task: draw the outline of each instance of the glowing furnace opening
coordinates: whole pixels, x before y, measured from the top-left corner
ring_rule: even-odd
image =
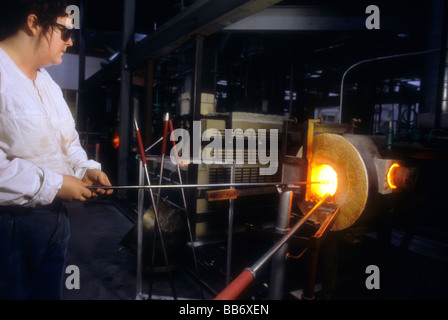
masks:
[[[397,187],[397,185],[395,181],[395,175],[398,168],[400,168],[400,165],[396,163],[394,163],[389,169],[388,173],[387,174],[387,180],[388,184],[391,189],[396,189]]]
[[[311,194],[321,198],[328,193],[332,196],[334,195],[337,189],[338,183],[337,172],[330,166],[325,164],[323,165],[313,166],[311,172],[311,181],[320,181],[320,184],[312,184],[310,190]]]

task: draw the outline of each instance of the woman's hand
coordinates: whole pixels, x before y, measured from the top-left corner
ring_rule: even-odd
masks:
[[[111,184],[107,176],[104,172],[97,169],[88,169],[85,174],[82,180],[86,185],[87,186],[111,186]],[[110,189],[107,190],[100,188],[97,189],[92,191],[94,195],[101,194],[112,194],[114,190]]]
[[[56,196],[62,200],[70,202],[74,200],[84,201],[88,198],[92,197],[92,192],[85,186],[87,186],[84,182],[73,176],[67,175],[63,175],[63,182],[61,187],[58,191]]]

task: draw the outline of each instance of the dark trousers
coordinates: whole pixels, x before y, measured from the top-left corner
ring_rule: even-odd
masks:
[[[62,285],[65,267],[67,247],[70,231],[68,216],[62,205],[53,206],[30,209],[26,208],[0,207],[0,299],[5,300],[58,300],[62,298]]]

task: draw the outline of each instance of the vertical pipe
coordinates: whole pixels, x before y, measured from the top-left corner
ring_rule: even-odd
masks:
[[[83,35],[84,27],[84,0],[80,0],[80,19],[79,40],[78,38],[79,44],[79,56],[78,87],[78,93],[76,109],[76,124],[81,123],[81,116],[80,118],[81,108],[85,108],[84,103],[84,93],[85,71],[85,67],[86,51],[85,40]]]
[[[281,141],[279,168],[279,173],[280,171],[282,176],[281,176],[283,181],[286,181],[284,176],[283,178],[283,163],[284,163],[287,152],[287,148],[288,130],[289,123],[290,122],[285,119],[282,124]]]
[[[200,116],[201,99],[202,85],[203,61],[203,45],[204,37],[201,35],[197,35],[195,39],[195,53],[191,87],[190,114],[192,121],[200,121]],[[187,182],[191,184],[196,184],[198,177],[198,164],[191,163],[188,168],[187,177]],[[196,212],[197,204],[197,196],[194,191],[189,191],[189,201],[188,206],[191,212]],[[194,156],[196,151],[194,149],[195,144],[194,141],[190,145],[190,154]],[[193,128],[189,136],[194,137]],[[190,128],[195,127],[190,122]]]
[[[231,276],[232,254],[232,250],[233,230],[233,226],[234,204],[234,199],[230,199],[229,202],[228,228],[228,232],[227,255],[226,278],[226,284],[229,285],[231,281]],[[231,167],[231,172],[230,183],[234,183],[235,181],[235,161],[233,161],[233,163]]]
[[[136,288],[137,292],[136,297],[137,301],[142,299],[142,255],[143,231],[143,215],[144,193],[144,189],[139,189],[138,194],[138,210],[137,233],[137,267],[136,284]],[[139,185],[144,186],[144,179],[143,162],[139,160]]]
[[[285,259],[288,247],[286,243],[273,255],[271,269],[269,296],[269,300],[281,300],[283,296],[283,289],[285,274]],[[293,195],[293,191],[288,190],[281,192],[279,202],[279,207],[277,221],[277,231],[284,232],[288,231],[290,220],[290,214]]]
[[[200,119],[201,103],[202,86],[203,70],[203,47],[204,37],[200,35],[196,35],[196,42],[194,62],[194,66],[192,80],[192,88],[191,99],[192,107],[191,105],[192,119],[194,121]]]
[[[144,127],[145,131],[144,136],[144,142],[150,144],[152,137],[152,125],[153,117],[152,119],[153,107],[152,101],[153,97],[154,71],[154,60],[149,60],[146,65],[145,88],[145,120]]]
[[[289,91],[290,89],[289,96],[289,118],[293,117],[292,116],[293,98],[294,81],[293,76],[294,78],[294,60],[291,64],[290,76]]]
[[[120,90],[121,94],[120,103],[120,114],[119,129],[120,143],[118,155],[118,184],[127,184],[128,180],[128,160],[130,149],[130,139],[131,123],[130,116],[132,100],[131,96],[132,76],[132,71],[127,67],[127,62],[129,51],[133,45],[134,41],[135,0],[126,0],[122,2],[124,6],[123,21],[123,35],[121,65],[121,75]]]
[[[302,297],[303,300],[314,300],[315,298],[315,287],[317,267],[319,251],[316,248],[314,243],[309,249],[308,256],[308,266],[307,279],[307,283],[304,288],[304,291]],[[316,241],[318,240],[313,239],[310,241]]]
[[[442,13],[442,23],[441,40],[439,56],[438,82],[437,87],[436,102],[435,119],[434,128],[439,129],[441,126],[441,122],[443,110],[444,98],[444,92],[447,90],[445,86],[447,79],[447,72],[448,68],[447,61],[447,54],[448,46],[447,48],[448,34],[448,6],[447,1],[441,1]]]

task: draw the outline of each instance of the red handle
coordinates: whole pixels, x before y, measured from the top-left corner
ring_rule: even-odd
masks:
[[[166,154],[167,136],[168,132],[168,126],[169,120],[165,119],[164,122],[164,128],[163,137],[162,150],[161,154],[164,155]]]
[[[141,156],[143,165],[145,165],[147,164],[145,151],[144,149],[142,140],[140,132],[138,127],[137,122],[138,121],[134,120],[135,124],[135,128],[138,144],[140,155]]]
[[[226,287],[219,295],[214,298],[214,300],[232,300],[236,299],[247,286],[253,281],[254,277],[251,271],[247,270],[244,270],[241,274]]]

